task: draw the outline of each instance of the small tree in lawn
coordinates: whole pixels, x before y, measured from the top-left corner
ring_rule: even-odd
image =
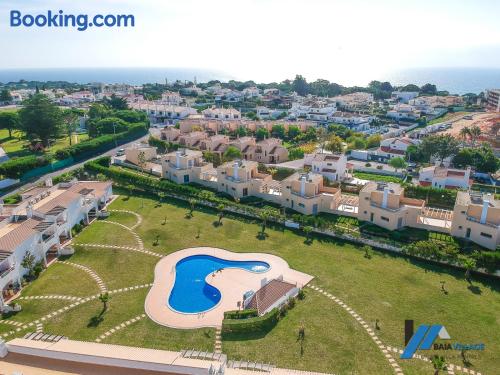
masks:
[[[109,294],[108,292],[104,292],[99,295],[99,299],[101,303],[102,301],[103,307],[103,312],[107,311],[108,305],[110,298]]]
[[[303,228],[303,232],[305,233],[306,237],[306,243],[309,244],[312,242],[311,236],[312,230],[313,232],[313,227],[311,226],[306,226],[304,227]]]
[[[272,216],[270,211],[268,209],[264,209],[259,212],[259,217],[261,220],[261,233],[260,231],[261,236],[264,236],[265,235],[265,231],[267,224],[267,222],[270,218]]]
[[[389,165],[392,167],[398,172],[398,170],[403,169],[407,167],[407,164],[405,160],[401,157],[394,157],[389,160]]]
[[[465,278],[470,284],[471,282],[471,271],[475,269],[476,267],[476,262],[475,260],[470,258],[465,258],[467,259],[464,259],[462,264],[465,269]]]
[[[364,255],[365,258],[370,259],[371,259],[371,247],[367,245],[366,245],[362,247],[362,251],[363,250],[365,254]]]
[[[130,184],[127,184],[126,187],[127,193],[128,191],[127,199],[130,199],[131,196],[134,188],[134,185]]]
[[[431,362],[435,371],[434,374],[437,375],[438,375],[440,371],[445,371],[447,368],[445,359],[441,356],[435,355],[435,356],[431,358]]]
[[[30,252],[32,251],[28,251],[23,258],[21,262],[21,266],[29,271],[28,272],[29,277],[32,277],[34,274],[34,269],[36,262],[35,256]]]
[[[224,211],[225,207],[224,204],[220,204],[217,206],[218,214],[218,225],[219,227],[222,223],[222,219],[224,215]]]
[[[193,212],[197,203],[196,199],[192,198],[190,198],[188,202],[190,207],[190,210],[188,214],[189,217],[193,217]]]

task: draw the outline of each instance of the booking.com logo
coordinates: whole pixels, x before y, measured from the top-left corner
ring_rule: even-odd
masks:
[[[484,350],[485,346],[483,343],[477,344],[464,344],[458,343],[436,344],[435,341],[438,337],[445,340],[450,340],[451,338],[445,327],[439,324],[429,325],[420,325],[415,333],[413,333],[413,328],[414,324],[413,320],[405,320],[405,343],[406,347],[400,357],[402,359],[411,359],[416,351],[417,349],[425,350],[429,350],[432,348],[435,350]]]
[[[48,10],[46,14],[39,14],[35,15],[29,14],[23,14],[18,10],[10,10],[10,27],[18,27],[22,26],[30,28],[30,27],[67,28],[71,27],[75,28],[79,31],[84,31],[92,27],[135,27],[135,17],[132,15],[117,15],[111,14],[105,15],[99,14],[92,16],[85,14],[66,14],[61,10],[54,12]]]

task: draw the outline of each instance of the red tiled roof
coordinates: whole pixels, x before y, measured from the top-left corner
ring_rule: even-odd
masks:
[[[465,171],[458,171],[448,170],[447,176],[461,176],[461,177],[465,176]]]
[[[389,147],[385,146],[381,146],[380,148],[383,152],[395,154],[402,155],[406,154],[404,153],[406,152],[402,150],[392,149]]]
[[[247,307],[248,308],[257,310],[259,315],[263,313],[281,298],[287,294],[291,290],[296,287],[294,285],[283,281],[274,279],[258,290],[252,297],[250,302]]]
[[[430,181],[419,181],[420,185],[423,186],[431,186],[432,182]]]

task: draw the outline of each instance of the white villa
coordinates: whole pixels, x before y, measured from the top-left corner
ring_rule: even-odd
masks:
[[[241,118],[241,114],[238,110],[231,108],[208,108],[202,111],[203,116],[207,119],[228,120],[242,119]]]
[[[423,168],[419,174],[419,182],[421,186],[430,186],[438,188],[455,189],[468,189],[471,184],[471,169],[470,167],[465,170],[449,168],[438,166],[430,166],[432,167]]]
[[[347,158],[345,154],[338,154],[316,153],[311,156],[307,161],[307,164],[311,166],[311,170],[316,173],[320,174],[327,178],[331,181],[339,181],[344,179],[346,175]]]
[[[85,181],[68,183],[62,183],[52,186],[49,179],[46,186],[33,188],[21,194],[22,200],[18,205],[0,205],[0,212],[0,312],[4,309],[6,304],[16,293],[19,289],[21,284],[21,278],[29,271],[21,266],[24,257],[29,252],[38,260],[47,265],[59,255],[65,243],[72,238],[71,229],[78,223],[88,224],[92,220],[105,208],[112,195],[112,182]]]
[[[344,125],[356,131],[361,131],[368,130],[371,122],[375,120],[375,117],[373,116],[363,114],[359,114],[348,112],[344,112],[338,111],[340,112],[336,112],[329,117],[329,120],[336,123]]]
[[[421,142],[418,140],[405,137],[398,138],[388,138],[381,141],[379,149],[377,151],[377,155],[389,158],[398,157],[404,157],[409,146],[417,145]]]

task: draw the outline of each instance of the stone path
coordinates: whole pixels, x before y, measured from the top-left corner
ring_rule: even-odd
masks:
[[[134,237],[138,245],[139,249],[144,250],[144,245],[142,240],[138,234],[132,229],[120,223],[108,220],[102,220],[101,222],[115,225],[119,226],[125,229],[131,233]]]
[[[460,366],[455,365],[453,364],[447,363],[447,368],[448,374],[453,374],[456,372],[454,371],[462,372],[467,374],[476,375],[482,375],[480,372]],[[413,358],[422,360],[423,361],[431,363],[431,359],[425,356],[418,354],[414,354]],[[398,354],[399,355],[403,353],[403,350],[395,347],[387,346],[386,345],[386,349],[393,352]]]
[[[28,300],[47,299],[51,299],[70,300],[75,301],[83,299],[83,297],[70,296],[64,295],[37,295],[35,296],[24,296],[18,297],[18,300]]]
[[[106,248],[113,249],[117,249],[134,251],[161,258],[165,255],[161,254],[151,251],[137,248],[133,247],[124,246],[110,245],[105,244],[85,243],[78,243],[78,245],[82,246],[91,247]]]
[[[97,294],[87,297],[83,297],[75,301],[71,304],[61,308],[60,309],[47,314],[40,318],[32,322],[27,323],[23,323],[11,320],[0,320],[0,323],[11,325],[17,327],[15,330],[2,334],[1,337],[4,338],[29,327],[32,327],[47,320],[65,312],[80,305],[81,304],[96,300],[101,294]],[[120,293],[150,287],[154,284],[150,283],[148,284],[144,284],[112,290],[108,291],[109,294],[113,294]]]
[[[36,326],[36,332],[43,332],[43,325],[41,323],[37,323]]]
[[[119,212],[124,213],[131,214],[135,216],[137,220],[135,224],[130,227],[130,229],[134,230],[135,229],[142,224],[143,219],[142,216],[137,213],[133,211],[125,210],[114,209],[112,210],[107,210],[110,212]]]
[[[131,324],[136,322],[146,317],[145,313],[137,316],[118,325],[101,335],[97,338],[96,337],[95,342],[100,342],[108,337],[114,333],[122,329],[127,327]]]
[[[217,354],[222,354],[222,348],[221,331],[221,327],[219,326],[216,327],[215,337],[215,341],[214,352]]]
[[[338,298],[318,287],[311,285],[309,285],[310,288],[322,294],[330,299],[336,303],[340,306],[346,311],[363,326],[363,327],[384,355],[387,360],[392,367],[396,375],[404,375],[402,370],[393,357],[385,347],[378,337],[364,320],[351,308]]]
[[[75,263],[67,261],[58,261],[59,263],[69,265],[77,268],[82,270],[87,273],[95,280],[99,287],[99,288],[103,294],[104,293],[108,290],[105,284],[101,278],[91,269],[85,266]]]

